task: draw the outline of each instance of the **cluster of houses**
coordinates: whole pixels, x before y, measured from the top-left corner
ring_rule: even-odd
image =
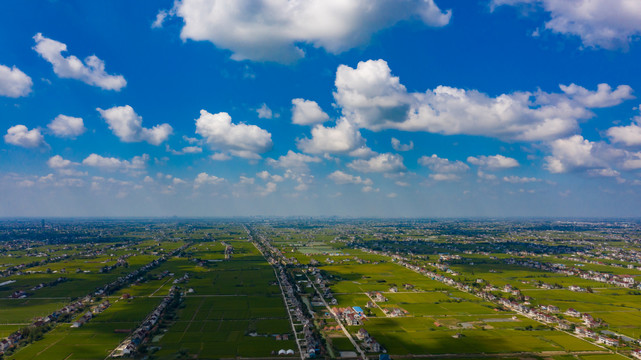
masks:
[[[91,311],[87,311],[84,315],[72,323],[71,328],[78,328],[82,326],[93,318],[93,316],[101,313],[108,308],[111,304],[107,299],[100,304],[92,308]]]
[[[401,308],[395,307],[384,307],[382,308],[381,308],[386,317],[402,317],[407,315],[410,313],[406,310]]]
[[[9,298],[16,299],[23,299],[28,297],[28,294],[23,290],[15,290],[10,296],[9,294]]]
[[[620,340],[612,338],[602,335],[598,334],[594,331],[588,328],[584,327],[576,327],[574,332],[579,336],[589,338],[594,340],[599,343],[610,346],[617,347],[620,345]]]
[[[22,337],[21,333],[17,332],[15,332],[8,337],[0,341],[0,355],[5,353],[6,351],[15,346],[20,341]]]
[[[367,295],[375,302],[387,302],[388,300],[381,292],[377,291],[371,291],[373,292],[368,292]],[[370,307],[375,307],[373,306],[367,306]]]
[[[363,311],[360,307],[331,307],[331,313],[337,317],[341,321],[350,326],[355,326],[362,325],[364,320],[366,320],[366,317]]]
[[[135,352],[138,346],[142,344],[148,336],[150,332],[152,332],[158,323],[167,307],[175,298],[174,296],[178,290],[174,285],[169,289],[169,293],[161,302],[154,311],[150,313],[136,330],[112,352],[111,357],[120,357],[127,356]]]
[[[564,264],[556,263],[557,264],[544,263],[529,259],[519,259],[512,258],[504,260],[509,264],[529,267],[562,274],[569,276],[576,276],[582,278],[626,288],[637,288],[641,289],[641,284],[635,281],[633,276],[604,273],[592,270],[585,270],[574,267],[569,267]]]
[[[383,352],[384,350],[380,344],[368,333],[366,329],[362,328],[356,333],[356,337],[363,342],[363,343],[368,350],[369,352],[380,353],[378,352]]]
[[[537,307],[530,307],[526,305],[526,300],[522,303],[517,301],[499,297],[491,293],[488,289],[476,290],[469,286],[462,283],[457,282],[450,278],[437,274],[426,269],[406,262],[405,259],[398,255],[393,255],[364,248],[361,250],[382,255],[391,256],[393,260],[409,269],[420,273],[433,279],[467,292],[471,293],[484,299],[501,305],[522,315],[533,319],[556,327],[561,330],[572,330],[573,323],[554,315],[561,312],[557,306],[551,305]],[[577,335],[593,339],[598,343],[610,346],[619,346],[622,341],[629,343],[637,343],[641,344],[641,340],[637,340],[603,330],[602,333],[607,333],[611,336],[600,334],[591,329],[607,327],[608,325],[600,319],[594,319],[589,313],[582,313],[570,307],[564,314],[572,317],[581,318],[584,326],[576,326],[574,331]],[[521,295],[518,291],[507,284],[503,289],[504,292]],[[634,350],[631,355],[641,359],[641,350]],[[493,291],[497,288],[490,287]]]
[[[108,273],[121,266],[126,267],[128,266],[126,259],[134,254],[130,253],[117,258],[119,259],[112,265],[107,265],[103,267],[99,270],[99,273]]]
[[[92,300],[92,295],[88,295],[81,299],[65,306],[61,309],[43,318],[39,318],[31,325],[35,327],[41,327],[50,323],[55,323],[59,319],[78,312],[86,307]],[[166,260],[164,256],[142,267],[126,276],[121,277],[109,284],[96,290],[93,295],[99,296],[109,293],[136,279],[139,275]],[[6,349],[17,345],[22,336],[19,331],[13,333],[5,339],[3,347]],[[92,312],[88,312],[78,320],[83,322],[76,327],[81,326],[94,316]],[[94,311],[102,312],[109,306],[108,301],[106,301],[94,308]],[[173,251],[170,256],[182,250],[190,245],[185,245],[180,248]],[[17,293],[18,298],[27,295],[23,291]],[[1,353],[6,350],[0,350]]]
[[[31,290],[34,291],[41,289],[48,286],[54,286],[66,281],[68,281],[69,280],[65,277],[58,277],[57,279],[48,283],[41,283],[33,287]]]
[[[224,255],[226,260],[227,259],[231,259],[231,258],[233,254],[233,247],[229,244],[225,242],[221,242],[221,244],[225,246]]]
[[[314,267],[309,267],[307,270],[308,274],[312,276],[321,296],[331,305],[336,305],[338,302],[334,297],[329,286],[329,281],[323,278],[322,274],[318,268]]]
[[[286,304],[287,308],[292,320],[303,325],[302,338],[301,340],[296,333],[294,334],[297,342],[304,355],[309,358],[314,358],[320,353],[321,347],[321,343],[318,337],[313,330],[313,323],[307,316],[302,303],[301,303],[295,294],[300,291],[298,284],[292,284],[288,276],[284,266],[289,263],[281,251],[273,246],[261,235],[258,236],[258,240],[254,241],[253,237],[247,228],[249,238],[263,255],[268,262],[273,266],[277,274],[278,279]],[[282,355],[279,350],[279,355]]]
[[[178,278],[174,279],[173,284],[187,283],[189,280],[189,275],[190,274],[186,273],[180,278]]]
[[[126,284],[136,281],[142,281],[141,276],[148,271],[166,261],[168,257],[170,257],[182,251],[190,245],[186,244],[177,249],[173,251],[168,255],[163,255],[149,263],[134,271],[130,273],[125,276],[121,276],[112,282],[103,286],[103,287],[97,289],[94,293],[95,296],[101,296],[108,295],[121,288]]]
[[[50,323],[55,323],[60,318],[77,312],[84,308],[91,298],[88,296],[80,300],[79,300],[67,305],[61,309],[45,317],[38,318],[30,325],[34,327],[41,327]],[[20,331],[16,331],[4,339],[0,341],[0,355],[4,353],[7,350],[18,345],[23,336]]]

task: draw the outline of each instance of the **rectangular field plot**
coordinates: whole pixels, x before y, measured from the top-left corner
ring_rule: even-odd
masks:
[[[242,296],[193,296],[186,299],[178,314],[178,319],[168,329],[156,345],[161,348],[156,355],[163,359],[174,359],[176,353],[183,352],[196,355],[200,358],[213,358],[242,356],[251,357],[270,357],[272,351],[277,351],[281,349],[296,349],[295,341],[276,341],[275,334],[288,334],[293,340],[293,335],[281,296],[266,297]]]
[[[523,326],[517,322],[512,329],[497,329],[485,330],[481,328],[467,329],[449,329],[441,327],[437,330],[431,322],[424,318],[399,318],[397,319],[371,319],[367,321],[364,327],[374,337],[393,355],[422,354],[457,354],[500,353],[522,351],[538,352],[543,351],[588,351],[599,350],[599,348],[589,343],[558,331],[548,330],[516,330],[516,326]],[[358,326],[350,329],[353,333],[358,330]],[[455,334],[463,334],[458,338],[454,338]]]

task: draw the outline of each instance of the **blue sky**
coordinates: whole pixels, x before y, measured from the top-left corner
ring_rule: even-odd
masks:
[[[0,115],[3,137],[0,146],[0,216],[173,216],[304,215],[453,217],[474,216],[641,216],[641,116],[637,92],[641,87],[641,3],[622,0],[483,0],[467,2],[440,0],[312,0],[304,2],[280,0],[175,1],[66,1],[10,2],[0,16]]]

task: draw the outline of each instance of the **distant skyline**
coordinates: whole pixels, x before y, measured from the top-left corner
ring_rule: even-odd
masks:
[[[52,1],[8,2],[0,16],[0,217],[167,217],[308,216],[447,218],[482,217],[641,217],[641,66],[641,2],[621,0],[483,0],[468,2],[449,0],[317,0],[303,1],[271,0]]]

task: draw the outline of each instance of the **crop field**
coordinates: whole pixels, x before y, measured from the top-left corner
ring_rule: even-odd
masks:
[[[386,352],[393,359],[413,359],[428,355],[444,359],[628,359],[641,337],[641,285],[635,282],[641,272],[633,257],[641,246],[632,240],[638,235],[627,227],[616,232],[548,230],[529,230],[521,234],[498,223],[408,223],[364,221],[326,223],[279,220],[238,223],[197,221],[119,222],[88,225],[81,232],[83,241],[26,241],[22,232],[0,255],[0,337],[21,336],[1,359],[105,359],[118,353],[121,344],[133,344],[134,352],[124,357],[149,360],[258,358],[329,359],[345,356],[374,360]],[[566,275],[543,268],[533,268],[528,261],[563,265],[574,272]],[[591,339],[574,332],[589,324],[595,335]],[[621,340],[618,346],[595,341],[598,336]],[[79,225],[74,223],[61,236],[68,240]],[[71,305],[70,314],[60,312]],[[571,307],[579,313],[565,314]]]
[[[230,240],[226,242],[234,248],[234,253],[231,259],[207,263],[208,271],[195,272],[188,284],[194,290],[194,294],[188,294],[175,319],[153,345],[160,348],[154,355],[161,359],[173,359],[173,354],[180,353],[194,355],[199,358],[242,357],[267,357],[281,349],[296,349],[296,343],[291,340],[276,340],[276,335],[291,334],[292,330],[276,280],[273,270],[252,244],[247,241]],[[209,254],[209,250],[218,248],[216,244],[204,243],[192,250],[195,257],[206,259],[202,254]]]

